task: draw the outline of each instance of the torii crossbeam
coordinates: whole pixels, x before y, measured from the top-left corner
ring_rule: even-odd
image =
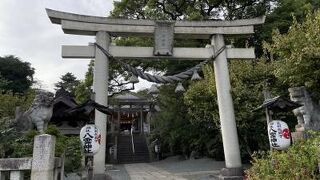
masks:
[[[96,36],[96,43],[106,50],[116,58],[139,59],[160,59],[162,58],[176,60],[200,60],[209,59],[214,56],[215,52],[225,45],[223,36],[249,35],[254,33],[254,25],[264,24],[265,17],[231,21],[173,21],[159,22],[151,20],[143,20],[113,19],[104,17],[88,16],[57,11],[49,9],[45,9],[52,23],[61,25],[63,31],[67,34],[71,34],[92,36]],[[229,177],[242,179],[242,168],[237,131],[235,120],[233,103],[230,91],[231,90],[227,59],[250,59],[255,58],[254,48],[227,48],[224,52],[219,54],[214,61],[214,67],[220,119],[223,144],[225,156],[226,169],[222,170],[222,179],[227,179]],[[86,46],[62,46],[62,58],[95,58],[95,70],[94,79],[95,101],[100,104],[107,106],[108,58],[99,49],[92,45]],[[94,157],[94,171],[97,176],[105,173],[106,118],[104,114],[96,111],[95,122],[101,131],[103,139],[101,149]],[[119,37],[137,36],[144,37],[154,37],[155,41],[155,47],[128,47],[114,46],[110,44],[110,37]],[[179,39],[211,39],[211,46],[206,48],[174,48],[172,43],[174,38]]]

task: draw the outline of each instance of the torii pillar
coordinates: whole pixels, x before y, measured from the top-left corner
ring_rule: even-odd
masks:
[[[233,102],[231,94],[231,89],[227,58],[225,51],[217,56],[214,62],[214,67],[217,95],[222,136],[224,153],[225,157],[226,168],[221,171],[221,175],[220,179],[229,179],[224,177],[232,176],[236,176],[241,177],[243,173],[242,170],[239,144],[234,110]],[[223,35],[219,34],[213,36],[211,40],[211,44],[215,50],[225,46],[224,39]]]
[[[97,48],[95,52],[94,75],[94,85],[95,101],[100,104],[106,106],[108,105],[108,95],[107,91],[108,87],[108,71],[109,67],[108,62],[108,58]],[[103,179],[105,175],[105,161],[107,129],[106,124],[107,126],[107,116],[99,111],[95,110],[95,125],[100,129],[101,135],[101,143],[100,150],[94,156],[94,173],[95,179]],[[110,37],[108,33],[104,31],[99,31],[96,35],[96,43],[108,51],[110,42]]]
[[[221,48],[225,46],[224,39],[224,35],[246,35],[254,33],[254,25],[263,24],[266,17],[260,17],[256,18],[231,21],[176,21],[168,23],[171,28],[167,28],[164,26],[156,26],[156,21],[148,20],[111,19],[103,17],[86,16],[56,11],[47,9],[47,13],[52,23],[60,24],[63,30],[66,34],[70,34],[96,36],[96,42],[116,58],[133,59],[149,59],[196,60],[206,60],[214,56]],[[254,48],[226,48],[215,58],[214,65],[219,111],[226,168],[222,169],[220,179],[243,179],[240,151],[232,98],[230,80],[227,59],[255,59]],[[95,101],[103,105],[107,105],[108,62],[108,59],[99,49],[92,45],[87,46],[62,46],[62,57],[67,58],[86,58],[90,59],[95,58],[95,62],[94,87],[96,95]],[[156,34],[156,31],[161,32],[160,36],[156,36],[155,47],[135,47],[109,46],[110,42],[109,34],[113,36],[143,36],[152,37]],[[106,137],[106,116],[96,111],[96,124],[100,129],[102,133],[102,146],[99,152],[94,158],[94,172],[99,175],[104,174],[105,167]],[[211,39],[211,48],[176,48],[168,49],[173,43],[173,38],[188,39]],[[170,33],[173,36],[169,37]]]

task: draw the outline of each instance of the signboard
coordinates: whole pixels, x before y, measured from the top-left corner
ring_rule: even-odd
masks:
[[[272,120],[268,125],[268,133],[270,145],[273,149],[282,150],[283,150],[289,147],[291,142],[290,136],[290,132],[288,126],[285,122],[278,120]]]
[[[97,127],[97,126],[93,124],[90,124],[83,127],[80,132],[80,138],[84,152],[87,155],[92,155],[96,154],[99,150],[101,143],[101,135],[100,131]]]
[[[155,42],[154,51],[154,55],[157,56],[172,56],[173,52],[173,48],[174,32],[174,23],[170,22],[162,21],[157,21],[155,25],[155,29],[154,38]]]

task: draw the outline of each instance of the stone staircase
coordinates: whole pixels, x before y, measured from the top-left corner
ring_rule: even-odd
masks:
[[[145,137],[141,135],[134,135],[133,137],[134,141],[135,153],[133,153],[132,148],[131,139],[131,135],[119,135],[118,138],[118,146],[117,153],[118,163],[122,164],[133,163],[143,163],[148,162],[150,161],[148,148],[147,145]]]

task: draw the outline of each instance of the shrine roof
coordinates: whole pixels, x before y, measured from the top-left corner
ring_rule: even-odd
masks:
[[[119,95],[115,97],[115,99],[124,100],[137,100],[142,99],[142,98],[135,96],[131,94],[127,93],[128,94]]]
[[[303,105],[294,102],[283,97],[279,96],[276,97],[272,98],[271,98],[264,101],[263,104],[258,107],[253,111],[256,111],[265,108],[267,108],[274,111],[283,112],[287,112],[297,108]]]
[[[111,99],[109,104],[112,105],[138,105],[142,106],[144,105],[148,105],[154,102],[144,97],[140,97],[129,93],[127,93],[125,94],[118,95]]]

